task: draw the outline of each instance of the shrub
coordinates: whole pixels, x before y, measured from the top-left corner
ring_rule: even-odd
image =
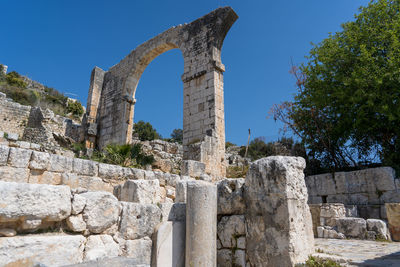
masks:
[[[81,117],[84,112],[84,111],[83,107],[79,101],[73,101],[69,100],[67,104],[67,109],[66,107],[67,113],[71,113],[73,116],[78,118]]]
[[[176,142],[180,144],[182,144],[183,138],[183,130],[181,129],[174,129],[172,133],[171,134],[171,139],[169,139],[173,142]]]
[[[305,264],[296,264],[296,267],[341,267],[342,265],[332,260],[328,259],[324,259],[319,257],[309,256]]]
[[[129,144],[121,145],[113,144],[109,144],[102,151],[98,151],[94,153],[92,159],[101,162],[110,164],[119,165],[125,167],[143,167],[150,164],[154,163],[154,157],[151,155],[146,155],[142,150],[141,144],[135,144],[131,145]]]
[[[156,139],[161,139],[161,135],[157,133],[157,132],[149,122],[145,122],[141,120],[140,119],[133,127],[133,135],[137,135],[141,141],[145,141],[148,140],[150,141]]]
[[[225,143],[225,147],[226,149],[233,146],[237,146],[237,145],[228,141]]]
[[[6,74],[6,80],[9,85],[15,86],[21,88],[26,88],[27,84],[23,81],[21,77],[17,72],[13,71],[11,72]]]

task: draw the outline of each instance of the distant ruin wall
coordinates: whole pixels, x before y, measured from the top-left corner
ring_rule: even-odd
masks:
[[[386,219],[386,211],[383,203],[400,202],[400,180],[396,178],[394,169],[387,167],[381,167],[349,172],[343,172],[329,173],[311,176],[305,178],[309,196],[309,204],[332,203],[342,203],[345,205],[356,206],[359,216],[366,219],[369,218]]]
[[[18,104],[14,102],[7,99],[5,94],[0,93],[0,131],[12,133],[16,133],[20,136],[22,136],[25,127],[27,123],[30,112],[31,107]]]

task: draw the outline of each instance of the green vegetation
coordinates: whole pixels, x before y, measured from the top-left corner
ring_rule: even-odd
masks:
[[[318,257],[313,256],[309,256],[305,264],[296,264],[296,267],[340,267],[343,266],[334,261],[329,259],[325,259]]]
[[[237,146],[237,145],[228,141],[225,143],[225,147],[226,149],[233,146]]]
[[[160,139],[162,138],[160,134],[157,133],[157,132],[149,122],[145,122],[141,120],[134,124],[133,129],[133,135],[137,135],[138,138],[142,141],[146,141],[146,140],[150,141],[156,139]]]
[[[171,139],[167,140],[168,141],[176,142],[180,144],[182,144],[183,138],[183,130],[181,129],[174,129],[171,134]]]
[[[76,119],[80,119],[84,111],[80,101],[68,101],[68,98],[61,93],[54,89],[46,86],[43,91],[28,88],[26,83],[18,72],[13,71],[4,75],[2,71],[3,67],[4,66],[0,65],[0,91],[4,93],[14,101],[23,105],[35,106],[39,106],[43,108],[48,108],[56,114]]]
[[[400,171],[400,24],[400,1],[386,0],[374,0],[366,7],[361,8],[354,21],[342,24],[342,31],[333,34],[311,49],[307,63],[292,68],[291,72],[295,75],[298,91],[293,102],[285,102],[280,105],[276,105],[271,109],[274,119],[282,121],[287,129],[291,131],[301,139],[307,150],[308,157],[318,162],[320,167],[334,171],[352,168],[357,169],[380,164],[392,166]]]
[[[242,178],[246,177],[247,172],[249,168],[248,164],[247,166],[228,166],[226,169],[226,177],[229,178]]]
[[[147,155],[142,151],[141,144],[137,144],[129,145],[131,144],[122,145],[110,144],[105,147],[102,151],[98,151],[94,152],[91,159],[99,162],[111,164],[118,165],[125,167],[144,167],[154,162],[154,157],[151,155]]]

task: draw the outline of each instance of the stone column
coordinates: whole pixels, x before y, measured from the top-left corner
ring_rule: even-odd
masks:
[[[204,266],[211,267],[216,267],[217,259],[216,240],[217,232],[217,186],[213,184],[201,181],[190,181],[187,185],[186,227],[186,262],[185,266],[192,267],[200,267]]]

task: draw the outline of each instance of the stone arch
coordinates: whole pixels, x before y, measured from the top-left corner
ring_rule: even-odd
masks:
[[[221,61],[221,49],[225,36],[237,18],[236,13],[229,7],[217,9],[199,19],[190,23],[173,27],[140,45],[120,62],[112,67],[106,72],[96,67],[92,72],[86,115],[86,146],[92,148],[96,146],[100,148],[109,143],[127,143],[131,141],[136,89],[143,72],[150,62],[159,55],[169,50],[177,48],[181,50],[184,61],[184,72],[182,76],[184,92],[183,133],[184,159],[199,161],[205,164],[205,171],[215,179],[225,176],[225,131],[223,93],[223,74],[225,68]]]

